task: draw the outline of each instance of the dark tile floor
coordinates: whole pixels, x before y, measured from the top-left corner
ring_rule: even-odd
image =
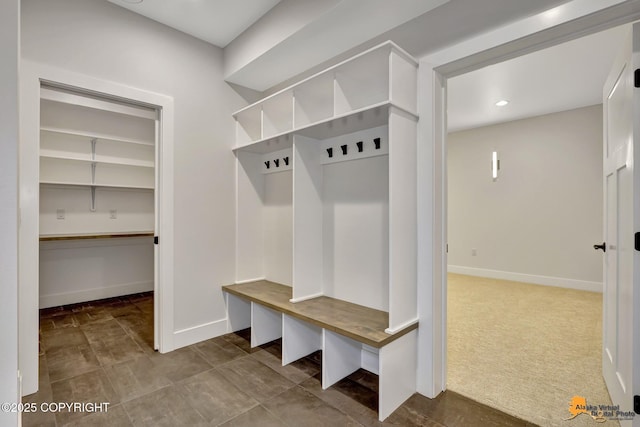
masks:
[[[27,403],[74,402],[109,402],[108,411],[91,413],[70,411],[23,413],[23,426],[155,426],[367,426],[384,425],[417,426],[522,426],[531,425],[448,391],[434,400],[415,394],[383,423],[377,421],[377,377],[361,369],[327,390],[321,390],[320,351],[285,367],[280,362],[281,347],[278,341],[254,349],[250,348],[248,330],[219,337],[165,354],[153,352],[153,294],[147,293],[42,310],[40,314],[40,391],[23,399]]]

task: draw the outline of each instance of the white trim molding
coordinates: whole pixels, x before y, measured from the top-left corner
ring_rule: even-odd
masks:
[[[418,392],[428,397],[435,397],[446,388],[446,343],[447,289],[446,272],[447,264],[446,245],[447,225],[446,221],[447,205],[446,176],[446,86],[448,78],[590,34],[640,19],[640,0],[572,0],[557,7],[492,30],[482,35],[470,38],[437,52],[426,55],[420,59],[418,98],[418,113],[421,118],[418,125],[418,260],[418,308],[420,321],[418,349]]]
[[[453,265],[448,265],[448,272],[466,275],[519,282],[548,286],[565,288],[585,291],[602,293],[604,283],[600,282],[588,281],[565,278],[537,275],[528,274],[496,270],[469,267]]]
[[[23,393],[27,395],[38,391],[38,379],[39,279],[38,275],[39,255],[39,158],[40,92],[42,82],[62,87],[79,89],[86,92],[127,101],[160,110],[161,160],[159,165],[158,190],[161,194],[159,207],[160,219],[157,232],[161,237],[159,270],[157,287],[159,291],[156,296],[159,300],[159,351],[163,353],[173,350],[174,309],[173,304],[174,282],[173,228],[174,218],[174,170],[173,166],[174,126],[174,99],[169,96],[140,89],[27,60],[22,60],[20,78],[20,124],[19,199],[21,218],[19,237],[19,349],[20,369],[23,375]]]
[[[227,327],[228,319],[225,318],[220,320],[210,322],[176,331],[173,333],[173,339],[174,349],[181,348],[219,336],[227,333]]]

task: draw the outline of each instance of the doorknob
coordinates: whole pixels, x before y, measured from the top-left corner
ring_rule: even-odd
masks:
[[[601,251],[606,252],[606,243],[604,242],[601,244],[597,244],[593,246],[595,250],[603,250]]]

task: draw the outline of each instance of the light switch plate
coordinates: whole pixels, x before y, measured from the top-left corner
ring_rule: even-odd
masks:
[[[113,209],[109,211],[110,215],[110,219],[117,219],[117,210],[115,209]]]
[[[63,209],[57,209],[56,212],[56,216],[58,220],[64,220],[65,218],[65,210]]]

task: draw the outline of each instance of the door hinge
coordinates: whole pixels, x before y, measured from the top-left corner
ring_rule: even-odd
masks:
[[[448,253],[448,244],[446,244],[446,253]]]
[[[634,85],[636,88],[640,88],[640,69],[636,69],[634,73]]]
[[[158,245],[159,243],[159,236],[154,236],[154,244]]]
[[[640,395],[635,395],[634,398],[634,411],[636,414],[640,414]]]
[[[635,235],[635,245],[634,243],[635,249],[636,251],[640,251],[640,232],[636,232]]]

